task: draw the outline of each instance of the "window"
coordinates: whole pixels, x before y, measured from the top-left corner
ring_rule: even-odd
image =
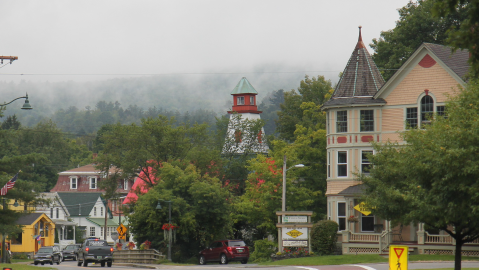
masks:
[[[59,219],[59,208],[56,208],[56,219]]]
[[[254,105],[254,97],[252,96],[250,96],[250,105]]]
[[[332,177],[330,175],[330,167],[331,163],[330,152],[328,152],[327,163],[327,176],[328,178]]]
[[[338,177],[347,177],[347,152],[345,151],[339,151],[338,154],[337,174]]]
[[[124,190],[128,190],[129,186],[128,184],[129,184],[127,179],[124,180],[124,185],[123,186]]]
[[[53,208],[50,208],[50,218],[53,219],[54,218],[53,215]]]
[[[97,207],[94,207],[94,211],[93,216],[96,216],[97,214]]]
[[[415,108],[407,108],[406,115],[406,122],[407,128],[416,128],[417,126],[417,108],[413,107]]]
[[[262,142],[262,131],[260,130],[257,136],[258,142],[259,143],[261,144]]]
[[[361,172],[364,174],[369,174],[370,170],[370,164],[371,166],[369,159],[368,160],[368,155],[372,155],[373,153],[373,151],[362,151],[361,164]]]
[[[327,112],[326,115],[326,120],[327,134],[331,133],[330,132],[329,127],[329,121],[330,123],[329,118],[329,112]]]
[[[427,95],[421,99],[421,125],[424,124],[429,124],[430,122],[430,120],[434,111],[434,102],[431,96]]]
[[[104,231],[104,227],[100,227],[100,236],[103,237]]]
[[[336,124],[337,122],[336,132],[347,132],[347,111],[338,111],[337,114],[337,119]]]
[[[235,130],[235,143],[241,143],[242,140],[241,135],[241,131],[239,130]]]
[[[367,216],[363,214],[360,215],[362,215],[361,220],[361,231],[364,232],[374,232],[374,216],[372,215]]]
[[[79,179],[75,178],[70,178],[70,189],[77,189],[77,180]]]
[[[374,111],[372,110],[361,110],[360,113],[360,130],[361,132],[374,131]]]
[[[95,235],[95,227],[90,227],[90,237],[94,237]]]
[[[332,203],[330,202],[328,202],[328,220],[331,220],[332,210],[332,205],[331,207]]]
[[[245,101],[244,102],[244,97],[242,96],[238,97],[237,98],[237,105],[244,105]]]
[[[90,189],[96,189],[97,187],[97,178],[93,177],[91,178],[90,179]]]
[[[446,111],[445,106],[437,106],[436,109],[437,115],[440,116],[446,117]]]
[[[101,207],[100,208],[100,216],[104,217],[103,216],[103,209],[105,208]]]
[[[344,202],[338,202],[337,216],[338,220],[339,227],[339,231],[345,230],[346,228],[346,203]]]

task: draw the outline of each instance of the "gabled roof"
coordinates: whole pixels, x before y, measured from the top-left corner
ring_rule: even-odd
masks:
[[[39,194],[41,198],[44,199],[50,200],[52,203],[51,207],[52,206],[57,206],[61,207],[63,211],[64,211],[66,216],[68,216],[70,215],[61,198],[59,197],[57,192],[43,192]],[[50,206],[46,205],[41,205],[43,206],[39,206],[36,208],[43,210],[47,209]]]
[[[60,175],[98,175],[102,172],[101,171],[95,168],[96,164],[89,164],[84,166],[83,166],[58,173]],[[115,167],[110,167],[109,172],[111,174],[115,173],[117,170],[117,168]]]
[[[421,65],[419,57],[423,56],[423,60],[425,59],[424,55],[428,56],[432,63],[436,62],[440,65],[458,82],[463,85],[465,84],[465,77],[470,67],[469,63],[468,65],[469,53],[467,50],[458,50],[453,53],[452,48],[447,46],[429,43],[422,43],[419,47],[383,86],[375,95],[374,98],[384,97],[383,93],[388,92],[388,88],[394,88],[394,84],[397,84],[401,77],[409,73],[417,62]]]
[[[258,94],[256,90],[254,88],[246,78],[247,77],[243,77],[238,83],[231,93],[231,95],[240,94],[249,94],[247,93],[254,94]]]
[[[31,214],[27,214],[20,217],[16,222],[17,225],[30,225],[36,221],[39,218],[43,215],[45,214],[41,213],[29,213]]]
[[[384,80],[366,48],[362,40],[361,33],[361,27],[359,27],[359,36],[358,41],[344,70],[340,80],[337,85],[331,99],[349,97],[356,97],[373,96],[381,87],[384,83]],[[325,103],[328,104],[329,101]]]
[[[68,210],[71,216],[83,216],[88,217],[92,209],[96,203],[98,199],[103,193],[64,193],[58,192],[59,197],[60,197]]]

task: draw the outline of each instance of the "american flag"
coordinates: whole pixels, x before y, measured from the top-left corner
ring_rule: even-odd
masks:
[[[7,182],[1,189],[0,194],[1,196],[5,196],[7,194],[8,190],[12,189],[14,186],[18,176],[18,172],[14,177]]]

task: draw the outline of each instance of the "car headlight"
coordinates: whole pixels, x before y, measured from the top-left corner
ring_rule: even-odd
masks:
[[[38,255],[34,255],[34,258],[38,258]]]
[[[47,255],[46,258],[51,258],[52,256],[51,255]]]

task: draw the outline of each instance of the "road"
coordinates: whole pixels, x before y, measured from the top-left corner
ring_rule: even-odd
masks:
[[[389,266],[385,263],[379,264],[344,265],[324,266],[262,266],[255,264],[231,264],[225,265],[215,264],[184,266],[154,265],[150,265],[158,269],[187,270],[204,270],[208,269],[221,270],[248,269],[249,270],[263,270],[267,269],[282,270],[389,270]],[[408,270],[421,269],[448,268],[453,268],[453,262],[422,262],[416,263],[409,263]],[[87,269],[82,267],[78,267],[76,262],[70,261],[66,261],[58,265],[50,265],[38,266],[49,269],[50,268],[57,268],[58,270]],[[118,270],[146,268],[142,267],[135,267],[131,265],[115,265],[115,262],[111,268],[107,267],[103,268],[98,264],[89,264],[88,268],[100,270],[100,269],[109,270],[117,269]],[[479,268],[479,262],[462,262],[462,268]]]

